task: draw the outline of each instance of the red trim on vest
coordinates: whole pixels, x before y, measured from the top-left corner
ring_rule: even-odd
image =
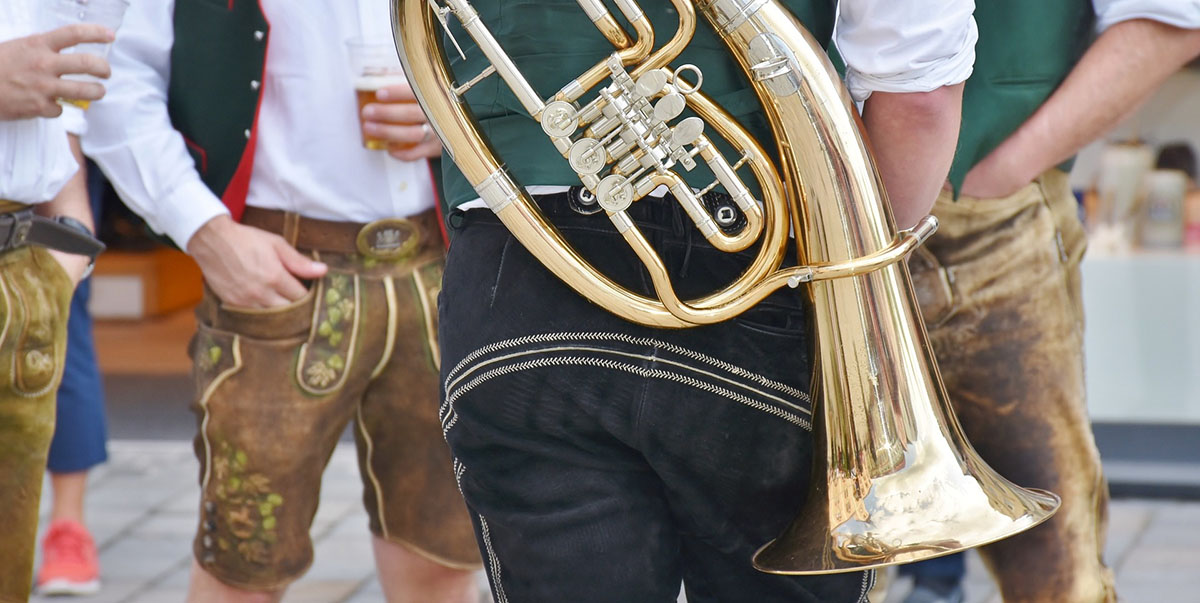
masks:
[[[200,164],[199,168],[202,173],[208,172],[208,159],[206,150],[197,143],[186,136],[181,135],[181,136],[188,147],[193,149],[200,157]]]
[[[446,223],[440,196],[437,185],[437,180],[433,173],[431,164],[426,160],[426,165],[432,185],[431,189],[433,193],[435,204],[435,210],[438,220],[439,230],[441,234],[444,247],[448,249],[449,245],[449,239],[446,227]]]
[[[250,129],[250,134],[234,175],[222,194],[221,199],[224,205],[229,209],[232,218],[239,222],[245,209],[256,148],[257,130],[265,87],[261,87],[257,99],[254,116]],[[269,35],[264,42],[263,61],[263,75],[261,79],[265,80],[266,63],[269,52]],[[270,24],[259,0],[258,5],[264,19],[267,23],[269,32]],[[229,6],[232,10],[233,0],[229,0]]]

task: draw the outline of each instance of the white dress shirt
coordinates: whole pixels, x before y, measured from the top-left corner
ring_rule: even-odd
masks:
[[[427,162],[401,162],[362,146],[345,40],[361,35],[359,6],[352,0],[260,0],[270,29],[253,168],[246,205],[292,211],[311,218],[356,222],[413,215],[434,206],[432,184]],[[100,165],[124,201],[157,231],[165,233],[184,249],[195,231],[212,218],[229,212],[202,182],[180,134],[171,125],[165,104],[173,36],[174,0],[138,0],[131,4],[110,55],[113,75],[107,84],[107,96],[87,110],[88,131],[83,140],[84,151]],[[373,3],[365,13],[387,16],[387,0],[358,0]]]
[[[862,102],[873,92],[926,92],[965,81],[972,72],[978,33],[973,16],[974,0],[840,0],[833,39],[847,68],[846,83],[854,100]]]
[[[32,204],[48,201],[54,198],[78,168],[69,148],[66,133],[58,119],[33,118],[0,122],[0,199]],[[0,0],[0,42],[22,37],[37,33],[34,19],[35,0]]]
[[[1135,19],[1148,19],[1187,29],[1200,29],[1200,0],[1092,0],[1097,16],[1097,29],[1102,31],[1119,22]]]

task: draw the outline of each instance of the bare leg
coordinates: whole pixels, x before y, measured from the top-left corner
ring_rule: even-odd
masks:
[[[193,558],[187,602],[192,603],[277,603],[282,600],[284,589],[268,592],[243,590],[225,584],[201,568]]]
[[[434,562],[401,545],[389,542],[374,536],[372,542],[381,585],[388,603],[423,603],[427,602],[450,603],[476,603],[479,599],[479,592],[472,571],[450,568]]]
[[[87,471],[66,473],[50,473],[50,479],[52,498],[51,521],[70,520],[83,524],[84,516],[84,498],[87,481]]]

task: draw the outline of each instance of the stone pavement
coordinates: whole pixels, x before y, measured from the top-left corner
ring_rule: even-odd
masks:
[[[101,594],[79,600],[85,603],[176,603],[184,599],[198,501],[197,468],[189,443],[174,441],[121,441],[110,442],[110,462],[92,472],[87,504],[88,522],[98,543],[104,583]],[[1129,500],[1115,500],[1111,507],[1111,523],[1107,558],[1115,569],[1122,600],[1129,603],[1155,603],[1200,594],[1200,501]],[[376,603],[384,600],[373,569],[366,519],[360,505],[360,485],[352,446],[342,444],[336,451],[325,474],[320,507],[314,524],[315,561],[310,571],[287,592],[285,603]],[[999,603],[999,599],[978,557],[972,554],[968,562],[967,603]],[[887,603],[897,603],[905,582],[898,582]],[[480,575],[481,600],[486,600],[486,580]],[[63,601],[34,597],[39,602]]]

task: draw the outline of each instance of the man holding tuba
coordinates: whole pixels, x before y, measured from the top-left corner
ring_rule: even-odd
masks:
[[[1086,241],[1062,162],[1115,125],[1200,50],[1200,9],[1195,2],[1087,0],[1054,3],[1027,1],[980,3],[975,12],[980,32],[976,68],[965,88],[959,151],[950,172],[951,189],[940,195],[932,212],[941,220],[939,230],[909,263],[943,378],[958,416],[974,447],[993,468],[1016,482],[1057,492],[1063,500],[1057,515],[1031,531],[980,549],[995,577],[1005,601],[1094,602],[1116,600],[1112,573],[1103,562],[1108,493],[1086,409],[1083,366],[1083,321],[1079,267]],[[1102,31],[1092,43],[1093,29]]]
[[[675,601],[682,581],[690,601],[863,601],[875,576],[869,571],[804,578],[762,574],[749,564],[754,551],[786,526],[807,489],[812,458],[811,333],[801,292],[784,288],[733,320],[687,329],[653,328],[627,322],[576,294],[514,239],[461,174],[447,167],[445,183],[452,237],[440,303],[444,427],[496,601]],[[863,118],[900,227],[907,228],[927,212],[946,176],[958,131],[962,83],[971,73],[976,35],[970,0],[849,0],[840,2],[794,0],[784,3],[825,46],[837,28],[837,42],[849,67],[848,86],[864,107]],[[615,280],[644,294],[654,294],[642,266],[628,251],[589,192],[514,96],[498,82],[484,79],[464,95],[498,155],[575,250]],[[540,98],[547,98],[614,50],[574,0],[527,3],[482,0],[471,5]],[[737,278],[753,254],[718,252],[701,237],[692,221],[669,194],[651,195],[626,210],[662,255],[681,298],[694,298]],[[701,22],[690,44],[671,68],[690,62],[703,74],[703,91],[749,128],[761,145],[774,147],[751,86],[713,30]],[[639,6],[662,42],[680,21],[679,4],[651,2]],[[454,75],[462,81],[484,71],[488,62],[472,47],[460,58],[447,40]],[[707,210],[735,226],[743,217],[728,194],[705,193]],[[465,33],[453,22],[448,33],[461,43]]]

